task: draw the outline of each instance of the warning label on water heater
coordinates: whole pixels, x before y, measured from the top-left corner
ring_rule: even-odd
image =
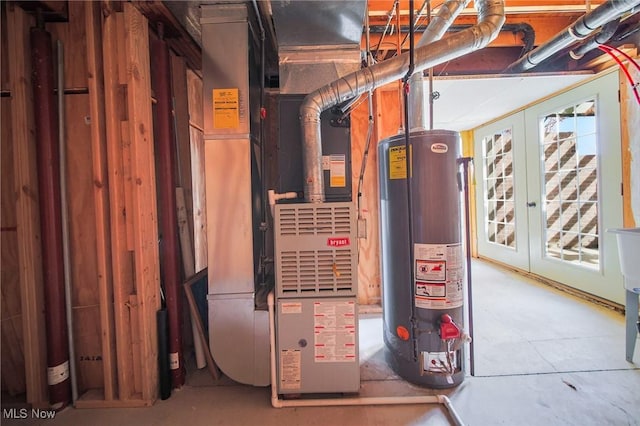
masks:
[[[436,309],[446,309],[460,307],[463,303],[463,264],[462,247],[460,243],[454,244],[414,244],[415,283],[415,306],[419,308]]]

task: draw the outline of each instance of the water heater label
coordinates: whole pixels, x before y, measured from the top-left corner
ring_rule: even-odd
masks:
[[[460,307],[463,303],[463,264],[462,247],[460,243],[453,244],[414,244],[415,283],[415,306],[419,308],[432,309],[447,309]]]
[[[280,355],[280,389],[300,389],[301,385],[301,350],[281,350]]]
[[[356,333],[355,302],[349,301],[341,301],[337,302],[314,302],[314,362],[356,362]]]
[[[406,165],[407,161],[405,152],[406,152],[405,146],[398,146],[396,147],[390,147],[388,152],[389,158],[389,179],[406,179],[407,175],[407,169]],[[410,153],[412,153],[412,147],[410,144]]]

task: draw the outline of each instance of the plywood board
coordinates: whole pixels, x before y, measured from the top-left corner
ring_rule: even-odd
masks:
[[[358,239],[359,260],[358,267],[358,302],[362,305],[381,304],[381,285],[379,249],[380,248],[378,219],[379,215],[378,197],[377,142],[374,138],[373,129],[373,122],[369,120],[369,104],[366,100],[357,106],[351,114],[352,171],[353,195],[359,210],[358,215],[360,219],[359,224],[365,226],[366,236]],[[366,165],[358,202],[359,179],[370,127],[371,131]]]

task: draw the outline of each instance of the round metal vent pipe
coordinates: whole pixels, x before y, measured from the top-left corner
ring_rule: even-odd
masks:
[[[300,116],[302,137],[304,189],[305,201],[317,203],[324,201],[324,187],[322,167],[322,147],[320,125],[320,115],[324,110],[402,77],[409,65],[409,54],[404,54],[352,73],[318,89],[307,96],[300,107]],[[504,10],[504,0],[479,0],[475,2],[478,13],[478,22],[475,26],[425,46],[415,49],[415,72],[419,72],[480,49],[495,39],[505,21]]]

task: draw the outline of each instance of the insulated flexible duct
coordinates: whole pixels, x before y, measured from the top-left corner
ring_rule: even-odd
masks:
[[[320,126],[320,114],[326,109],[400,78],[405,74],[409,63],[409,55],[407,53],[350,74],[318,89],[307,96],[300,107],[300,115],[303,145],[303,159],[304,195],[307,202],[319,203],[324,201],[324,187],[322,165],[322,146]],[[505,20],[503,0],[478,0],[475,5],[478,12],[478,22],[475,26],[415,50],[415,73],[483,48],[496,38]]]

